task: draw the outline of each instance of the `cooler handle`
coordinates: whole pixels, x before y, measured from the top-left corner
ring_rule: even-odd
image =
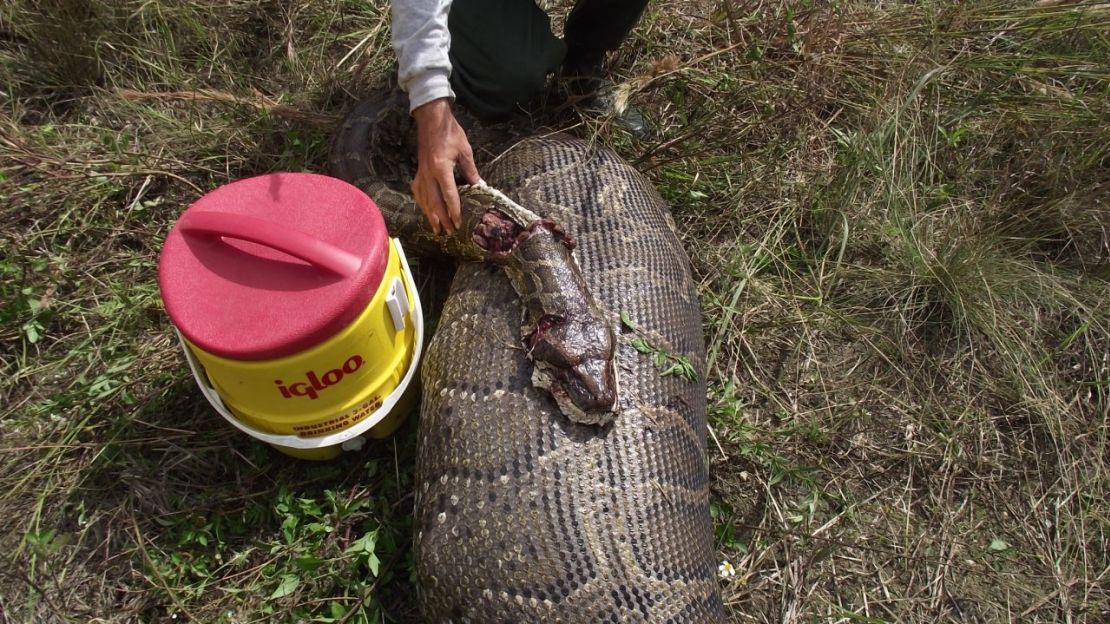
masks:
[[[362,264],[359,257],[331,244],[298,230],[266,220],[248,216],[230,213],[202,211],[185,213],[178,224],[183,234],[202,235],[231,238],[259,244],[294,257],[343,277],[348,277],[356,274]]]

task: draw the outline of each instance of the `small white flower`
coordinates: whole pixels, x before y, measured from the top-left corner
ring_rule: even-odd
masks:
[[[721,578],[727,578],[735,576],[736,572],[735,568],[730,562],[726,561],[722,561],[718,567],[718,573]]]

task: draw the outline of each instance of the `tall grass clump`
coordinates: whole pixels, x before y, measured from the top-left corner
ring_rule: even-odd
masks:
[[[740,560],[731,598],[740,613],[757,613],[760,622],[818,617],[842,621],[1096,620],[1106,613],[1106,433],[1110,368],[1110,209],[1107,8],[1096,3],[980,3],[809,6],[719,3],[701,19],[670,18],[696,42],[715,42],[686,56],[697,61],[650,78],[663,122],[673,126],[675,138],[645,149],[643,159],[675,206],[702,279],[714,383],[713,425],[722,553]]]

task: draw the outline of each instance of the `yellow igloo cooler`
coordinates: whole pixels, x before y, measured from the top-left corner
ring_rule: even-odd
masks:
[[[331,177],[302,173],[274,173],[230,183],[204,196],[187,209],[169,233],[159,259],[159,283],[166,310],[177,330],[189,364],[202,392],[218,413],[236,428],[293,456],[309,459],[331,459],[343,449],[360,449],[365,437],[383,437],[393,432],[413,406],[416,395],[412,388],[423,340],[422,313],[413,280],[400,243],[389,237],[376,204],[356,187]]]

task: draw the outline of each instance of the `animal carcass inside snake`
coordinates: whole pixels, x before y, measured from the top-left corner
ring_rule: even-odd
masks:
[[[521,206],[560,223],[577,243],[576,256],[586,283],[605,313],[630,318],[655,348],[691,362],[697,377],[663,376],[650,355],[636,350],[627,334],[616,337],[619,417],[603,428],[568,419],[549,394],[532,384],[533,364],[518,344],[524,305],[501,266],[465,261],[458,269],[422,367],[423,392],[418,435],[415,555],[422,611],[429,622],[723,622],[724,618],[714,562],[707,482],[704,357],[700,314],[690,267],[663,200],[647,180],[613,152],[567,135],[522,140],[483,169],[485,179]],[[383,210],[390,228],[401,237],[423,218],[396,181],[374,155],[397,145],[381,138],[380,126],[390,119],[385,100],[363,102],[347,118],[333,142],[332,172],[366,190]]]
[[[596,303],[572,254],[574,242],[556,222],[539,217],[485,184],[464,187],[460,193],[463,221],[455,236],[465,239],[459,246],[474,246],[480,258],[503,266],[524,306],[526,320],[521,330],[527,353],[534,365],[533,384],[549,391],[565,415],[581,424],[605,425],[613,420],[617,389],[613,364],[615,344],[612,319]]]

